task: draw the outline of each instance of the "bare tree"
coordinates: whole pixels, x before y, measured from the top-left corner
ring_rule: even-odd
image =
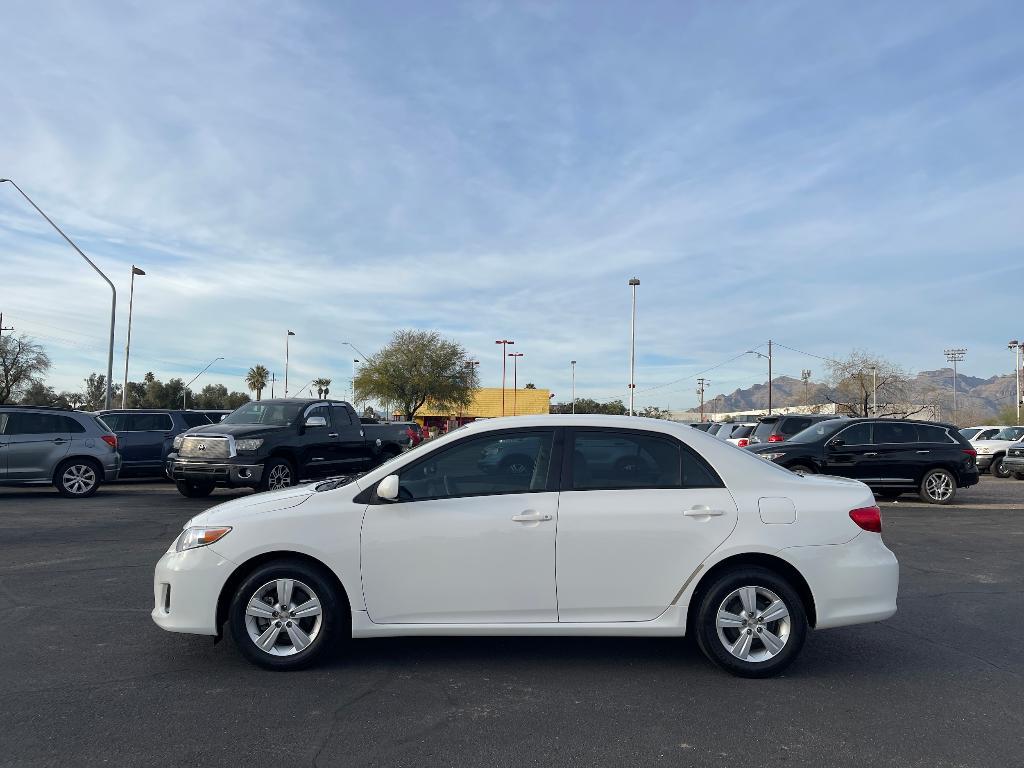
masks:
[[[34,384],[40,383],[51,366],[51,362],[44,349],[32,339],[24,335],[0,336],[0,403],[15,402],[29,388]]]
[[[829,373],[827,399],[836,405],[841,414],[851,416],[873,416],[904,418],[918,414],[932,407],[931,399],[914,392],[912,381],[907,371],[897,364],[862,350],[853,350],[849,356],[842,360],[830,360],[825,363]],[[878,408],[872,408],[876,401]]]

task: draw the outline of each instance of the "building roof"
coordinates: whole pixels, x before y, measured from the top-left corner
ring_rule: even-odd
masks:
[[[437,417],[460,416],[470,418],[493,418],[502,416],[502,389],[498,387],[475,389],[473,401],[470,406],[460,411],[458,409],[442,411],[427,403],[416,413],[417,417]],[[517,389],[505,388],[504,393],[504,416],[549,414],[550,410],[550,391],[546,389]]]

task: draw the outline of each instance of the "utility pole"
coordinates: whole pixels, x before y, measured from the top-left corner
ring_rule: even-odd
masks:
[[[517,393],[518,389],[517,384],[517,365],[518,359],[525,355],[523,353],[508,353],[509,357],[513,358],[514,370],[514,386],[513,391],[514,395],[513,406],[513,416],[517,415]]]
[[[271,399],[275,398],[274,397],[274,385],[276,382],[276,373],[271,372]]]
[[[966,348],[953,348],[944,350],[944,354],[948,362],[953,363],[953,423],[958,426],[957,421],[956,388],[957,370],[957,363],[964,361],[967,350]]]
[[[576,360],[571,360],[571,394],[572,404],[571,411],[574,415],[575,411],[575,374]],[[2,315],[0,315],[0,319],[2,319]]]
[[[768,354],[766,355],[754,350],[748,350],[745,354],[753,354],[760,358],[766,358],[768,362],[768,415],[772,415],[772,352],[773,344],[772,340],[768,340]]]
[[[704,423],[704,397],[707,387],[710,383],[710,381],[702,377],[697,378],[698,383],[698,387],[696,391],[700,398],[700,422]]]
[[[639,279],[634,277],[629,280],[628,284],[631,288],[632,294],[632,304],[630,330],[631,339],[630,354],[630,371],[629,394],[629,416],[635,415],[634,409],[635,379],[635,333],[636,311],[636,288],[640,283]]]
[[[12,327],[3,327],[3,314],[4,313],[0,312],[0,334],[1,336],[3,331],[12,331],[15,329]]]
[[[801,374],[801,380],[803,381],[804,389],[804,407],[809,406],[809,397],[808,390],[809,380],[812,374],[811,369],[802,369]]]
[[[1015,406],[1016,404],[1016,424],[1020,424],[1021,393],[1020,389],[1021,377],[1020,379],[1021,365],[1021,350],[1024,346],[1019,340],[1015,339],[1008,342],[1008,348],[1014,350],[1015,354],[1015,373],[1016,395]],[[0,314],[0,326],[2,326],[2,314]]]
[[[289,391],[288,387],[289,365],[289,347],[290,337],[297,335],[292,331],[287,329],[286,340],[286,354],[285,377],[285,398],[287,398]]]
[[[877,365],[871,365],[872,379],[872,416],[877,415]]]
[[[505,416],[505,393],[506,371],[506,362],[507,345],[514,345],[515,341],[504,339],[495,341],[496,344],[502,345],[502,416]]]

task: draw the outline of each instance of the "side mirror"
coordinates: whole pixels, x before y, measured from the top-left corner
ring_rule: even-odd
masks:
[[[840,438],[835,438],[828,443],[828,447],[834,449],[840,448],[845,445],[845,441]]]
[[[393,501],[397,499],[399,494],[399,477],[396,473],[387,476],[379,482],[376,492],[377,498],[387,501]]]
[[[305,419],[304,425],[308,428],[313,427],[327,427],[327,421],[325,417],[321,416],[311,416]]]

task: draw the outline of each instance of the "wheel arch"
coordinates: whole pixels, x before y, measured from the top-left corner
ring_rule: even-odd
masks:
[[[800,596],[804,606],[810,626],[814,627],[817,621],[816,608],[813,594],[807,581],[797,568],[787,561],[775,555],[753,552],[731,555],[711,566],[699,579],[689,599],[686,624],[688,635],[695,624],[697,611],[704,594],[719,576],[730,570],[745,566],[759,566],[772,571],[789,581]]]
[[[224,583],[218,596],[216,607],[215,623],[218,640],[222,636],[223,626],[227,620],[231,602],[235,592],[244,579],[256,569],[269,562],[286,559],[297,560],[319,571],[337,590],[339,597],[344,602],[347,617],[351,615],[351,602],[344,584],[334,571],[320,560],[308,554],[290,550],[276,550],[256,555],[238,565]]]
[[[63,457],[55,464],[50,478],[52,483],[57,482],[58,476],[58,470],[67,463],[73,461],[86,461],[92,465],[97,472],[97,485],[101,484],[104,480],[105,474],[104,468],[101,461],[95,457],[88,454],[78,454],[76,453]]]
[[[277,458],[283,458],[289,461],[294,469],[299,470],[298,456],[292,448],[286,447],[278,447],[273,449],[268,457],[263,461],[265,462]]]

